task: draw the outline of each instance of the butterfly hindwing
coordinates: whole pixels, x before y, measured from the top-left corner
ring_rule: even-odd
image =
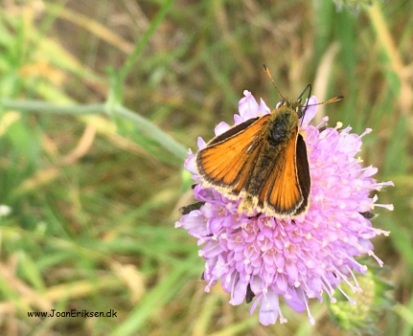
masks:
[[[274,157],[273,168],[269,175],[267,180],[260,193],[258,205],[262,204],[263,209],[269,208],[270,211],[278,215],[288,215],[295,214],[297,209],[299,208],[303,201],[303,195],[299,183],[299,179],[297,175],[296,158],[296,140],[298,135],[296,130],[292,137],[291,136],[283,150],[280,150],[278,157]]]
[[[311,185],[311,179],[310,175],[308,158],[307,153],[307,148],[304,140],[302,135],[298,134],[297,138],[296,151],[296,164],[297,174],[298,180],[303,198],[303,201],[299,208],[296,211],[296,213],[301,213],[307,208]]]

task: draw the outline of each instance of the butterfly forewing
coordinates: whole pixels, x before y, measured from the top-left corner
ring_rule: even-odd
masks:
[[[208,144],[210,146],[216,143],[226,140],[231,137],[245,130],[246,128],[259,119],[259,117],[255,117],[257,118],[252,118],[230,128],[230,129],[223,133],[213,138]]]
[[[245,185],[250,173],[254,166],[254,160],[259,153],[256,146],[259,146],[260,133],[264,131],[269,119],[269,115],[265,115],[251,123],[250,120],[236,126],[238,132],[234,132],[234,128],[232,128],[212,140],[207,147],[199,151],[196,158],[198,170],[200,174],[206,181],[212,185],[228,189],[227,194],[238,194],[241,190],[240,186]]]

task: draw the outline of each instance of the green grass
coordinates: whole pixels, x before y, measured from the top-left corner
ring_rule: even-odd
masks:
[[[412,1],[392,2],[360,10],[357,16],[345,8],[339,12],[332,1],[191,1],[58,1],[5,1],[0,17],[0,203],[9,206],[13,213],[0,219],[0,331],[2,335],[305,335],[346,335],[330,319],[324,304],[312,303],[311,309],[318,322],[311,328],[306,315],[284,310],[289,323],[267,327],[259,325],[257,315],[249,316],[249,306],[232,307],[218,285],[206,295],[201,279],[203,260],[197,256],[196,242],[183,231],[173,228],[179,216],[178,208],[187,203],[191,183],[182,170],[187,148],[196,149],[197,136],[212,137],[214,126],[223,119],[230,123],[245,88],[274,107],[279,98],[262,70],[262,64],[266,63],[283,94],[294,99],[309,82],[320,100],[337,95],[346,96],[342,102],[324,107],[332,123],[341,121],[359,133],[369,127],[374,131],[364,138],[363,156],[365,164],[379,167],[378,181],[394,180],[396,187],[384,189],[379,195],[381,203],[394,203],[394,212],[379,209],[373,225],[391,231],[390,237],[375,240],[375,253],[387,264],[382,276],[392,283],[395,305],[382,313],[377,328],[385,335],[411,335],[413,331],[412,307],[413,257],[413,218],[412,122],[413,100],[411,56],[413,30]],[[27,318],[27,311],[46,311],[59,310],[118,311],[118,318]]]

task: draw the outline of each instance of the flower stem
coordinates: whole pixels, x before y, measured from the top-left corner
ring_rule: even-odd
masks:
[[[106,104],[80,105],[61,105],[37,101],[32,101],[28,100],[24,101],[19,101],[7,99],[0,99],[0,107],[3,109],[9,109],[18,110],[21,112],[31,112],[35,111],[41,113],[60,114],[79,115],[104,114],[116,116],[120,116],[134,123],[139,132],[145,133],[149,137],[154,140],[165,149],[183,161],[186,158],[187,154],[186,148],[152,122],[132,111],[120,105],[109,106]]]
[[[82,105],[60,105],[52,103],[48,103],[40,101],[36,101],[28,100],[21,101],[6,99],[0,99],[0,106],[4,109],[10,109],[17,110],[21,112],[32,112],[34,111],[43,113],[60,114],[81,115],[100,114],[106,110],[106,104]]]
[[[136,113],[122,106],[118,105],[114,107],[114,113],[119,116],[121,116],[133,122],[136,126],[140,132],[144,133],[149,136],[158,143],[171,153],[180,159],[184,160],[187,156],[187,152],[186,148],[152,122]]]

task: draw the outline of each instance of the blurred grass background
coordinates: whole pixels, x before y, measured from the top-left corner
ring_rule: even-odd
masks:
[[[206,294],[200,276],[203,266],[195,241],[182,230],[173,229],[179,215],[178,208],[187,202],[190,183],[182,171],[186,148],[196,149],[196,137],[212,138],[214,126],[222,120],[231,123],[243,90],[247,89],[273,107],[279,99],[260,65],[267,64],[284,95],[294,99],[308,83],[313,83],[313,92],[320,100],[343,94],[346,100],[324,107],[333,125],[339,120],[359,133],[369,126],[374,132],[364,138],[363,156],[365,164],[379,167],[378,181],[394,180],[396,187],[383,190],[379,195],[379,203],[394,203],[394,213],[378,209],[379,216],[372,221],[376,227],[391,231],[390,237],[374,240],[376,253],[387,265],[382,275],[394,284],[394,306],[382,314],[377,326],[383,335],[413,335],[412,153],[413,1],[392,1],[358,10],[338,9],[332,1],[183,1],[94,0],[84,1],[2,0],[0,21],[0,204],[11,208],[0,207],[0,335],[7,335],[321,335],[345,335],[331,322],[325,305],[313,301],[311,309],[318,323],[311,327],[306,316],[283,309],[289,323],[267,327],[259,325],[257,315],[249,316],[249,305],[230,307],[228,295],[215,286],[212,293]],[[116,310],[119,318],[27,318],[27,311]]]

